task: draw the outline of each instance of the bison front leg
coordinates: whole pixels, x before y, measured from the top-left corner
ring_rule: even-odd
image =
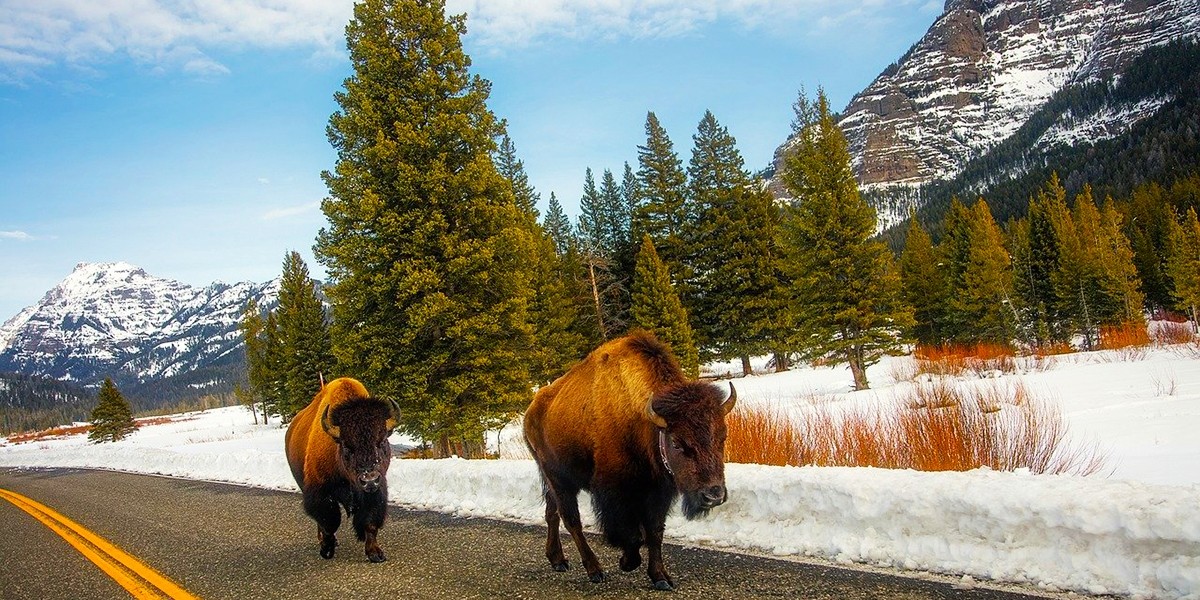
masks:
[[[359,504],[359,509],[354,516],[354,527],[359,540],[365,542],[365,552],[369,562],[376,563],[386,561],[386,555],[377,540],[378,531],[382,527],[386,517],[386,492],[365,497]]]
[[[304,507],[306,512],[316,521],[318,530],[318,540],[320,548],[320,556],[325,559],[334,558],[337,542],[335,534],[341,523],[341,509],[338,503],[330,496],[306,493],[304,497]]]
[[[665,519],[654,523],[647,523],[645,527],[647,535],[648,559],[647,573],[656,589],[664,591],[670,591],[674,589],[674,584],[665,567],[662,548],[665,524]]]

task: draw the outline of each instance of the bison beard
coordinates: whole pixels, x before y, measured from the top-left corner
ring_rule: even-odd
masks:
[[[723,450],[726,431],[724,417],[737,399],[732,395],[727,403],[721,389],[706,383],[687,381],[674,358],[651,334],[639,333],[609,342],[592,352],[586,360],[550,385],[538,391],[525,417],[525,439],[542,473],[547,525],[546,557],[555,570],[564,571],[569,567],[562,548],[559,527],[563,523],[574,541],[590,580],[598,582],[606,578],[598,560],[583,535],[577,504],[578,491],[588,489],[606,543],[622,549],[620,568],[629,572],[642,565],[641,546],[648,548],[647,574],[657,589],[669,590],[675,587],[663,563],[662,544],[666,516],[677,497],[682,494],[685,517],[696,518],[725,501]]]

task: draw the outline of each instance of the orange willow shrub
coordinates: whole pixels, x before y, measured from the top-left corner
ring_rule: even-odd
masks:
[[[1069,446],[1066,425],[1056,407],[1032,398],[1024,386],[994,386],[966,390],[942,382],[917,387],[895,402],[837,410],[827,404],[815,406],[793,419],[777,408],[752,408],[740,406],[729,416],[726,461],[778,465],[863,466],[929,471],[968,470],[984,466],[1005,471],[1026,468],[1035,473],[1062,473],[1091,474],[1103,468],[1104,459],[1097,446]]]
[[[979,375],[989,371],[997,370],[1007,373],[1016,372],[1013,349],[1005,345],[981,343],[973,345],[960,345],[950,344],[935,346],[918,345],[913,353],[918,365],[918,372],[941,376],[960,376],[969,371]]]
[[[1102,326],[1099,331],[1099,350],[1112,350],[1130,347],[1137,347],[1148,346],[1151,341],[1145,322],[1130,322],[1122,325]]]

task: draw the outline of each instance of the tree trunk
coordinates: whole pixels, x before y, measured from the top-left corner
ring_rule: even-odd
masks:
[[[589,275],[589,282],[592,290],[594,303],[600,335],[603,340],[607,340],[608,337],[604,321],[603,313],[595,270],[595,263],[589,259],[588,263]]]
[[[773,361],[775,365],[775,371],[776,373],[788,371],[791,365],[786,352],[775,352],[773,356]]]
[[[851,350],[849,357],[850,368],[853,375],[855,390],[858,391],[869,389],[869,383],[868,383],[863,362],[862,351],[861,347],[856,347]]]
[[[743,376],[748,376],[753,374],[749,356],[743,355],[741,357]]]

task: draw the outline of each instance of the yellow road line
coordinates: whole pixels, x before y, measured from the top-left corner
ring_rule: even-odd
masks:
[[[0,496],[31,515],[63,538],[138,599],[197,600],[194,596],[148,566],[73,521],[50,508],[22,495],[0,488]]]

